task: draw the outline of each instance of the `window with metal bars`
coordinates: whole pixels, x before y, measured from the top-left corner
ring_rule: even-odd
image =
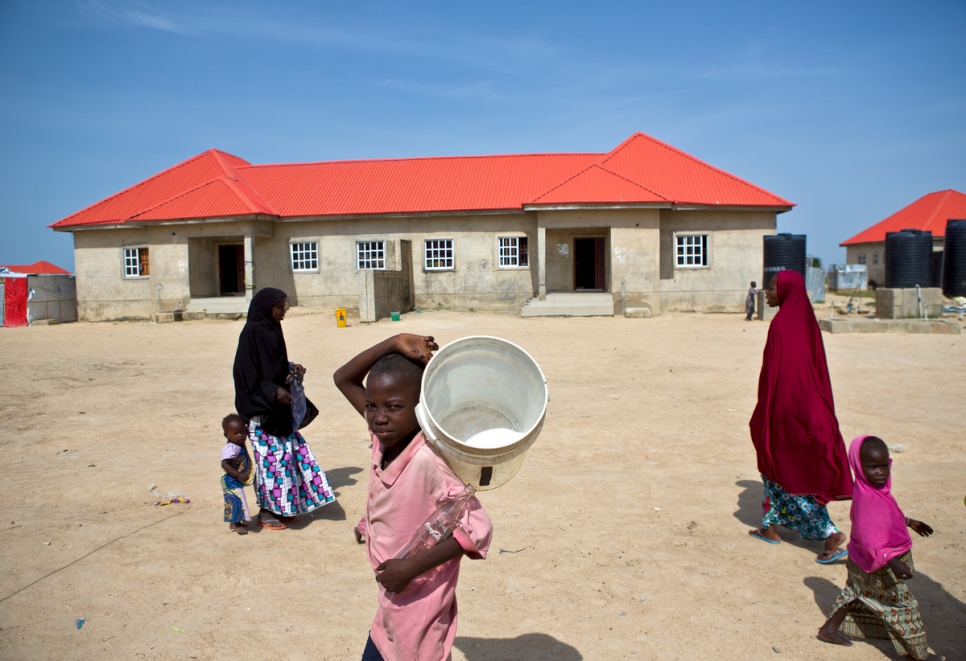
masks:
[[[454,269],[454,252],[452,239],[435,239],[433,240],[425,240],[424,245],[424,264],[426,270],[450,270]]]
[[[385,269],[385,241],[361,241],[357,243],[357,268],[360,270],[380,270]]]
[[[295,272],[318,271],[319,267],[317,242],[299,242],[290,244],[292,269]]]
[[[498,237],[498,265],[501,267],[524,267],[528,266],[528,242],[527,237]]]
[[[150,275],[149,249],[145,247],[138,248],[124,248],[124,276],[130,278],[141,277],[145,277]]]
[[[700,234],[698,235],[676,235],[676,266],[680,268],[696,268],[708,266],[708,234]]]

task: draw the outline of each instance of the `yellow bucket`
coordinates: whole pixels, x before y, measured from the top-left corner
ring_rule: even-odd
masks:
[[[347,326],[346,317],[346,308],[337,308],[335,312],[337,323],[338,328],[344,328]]]

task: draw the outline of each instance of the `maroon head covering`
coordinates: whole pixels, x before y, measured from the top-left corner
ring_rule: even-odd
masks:
[[[777,296],[780,308],[769,328],[758,386],[758,402],[750,422],[751,436],[756,449],[759,472],[793,495],[813,495],[820,503],[851,498],[853,485],[845,447],[835,414],[831,386],[822,337],[801,275],[793,271],[780,271],[777,275]]]

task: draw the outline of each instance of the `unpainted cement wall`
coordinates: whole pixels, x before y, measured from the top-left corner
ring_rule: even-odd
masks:
[[[82,230],[74,232],[75,271],[77,287],[78,317],[84,321],[115,319],[147,319],[160,310],[172,310],[186,307],[191,295],[192,279],[190,265],[203,259],[202,253],[188,249],[198,247],[198,237],[216,237],[227,242],[242,242],[246,233],[271,234],[272,224],[265,221],[230,221],[226,222],[133,227],[124,229]],[[124,248],[149,247],[150,275],[142,277],[124,277]],[[206,276],[196,274],[195,283],[204,281]],[[212,251],[211,261],[216,264],[216,252]],[[162,284],[159,304],[157,284]],[[215,245],[211,241],[205,240],[200,245]]]
[[[766,211],[734,211],[728,210],[694,211],[660,210],[660,290],[663,310],[675,311],[742,312],[749,284],[753,280],[762,288],[763,252],[763,236],[774,234],[776,229],[776,213]],[[675,237],[676,233],[693,234],[708,234],[708,267],[682,268],[675,265]]]

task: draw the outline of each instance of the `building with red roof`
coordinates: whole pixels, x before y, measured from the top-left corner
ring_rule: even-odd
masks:
[[[649,309],[656,314],[668,309],[741,310],[747,281],[761,270],[762,237],[775,231],[777,214],[790,210],[793,203],[644,134],[636,133],[609,152],[413,158],[254,165],[224,152],[211,149],[51,224],[53,230],[73,232],[80,318],[148,317],[159,309],[192,308],[244,311],[253,290],[272,285],[288,292],[292,304],[328,308],[357,306],[361,279],[367,271],[411,270],[415,306],[518,310],[531,299],[530,312],[554,314],[546,296],[596,292],[611,310]]]
[[[68,271],[49,262],[41,260],[31,264],[23,265],[0,265],[0,269],[6,269],[13,273],[29,275],[71,275],[70,271]]]
[[[966,219],[966,194],[950,189],[927,194],[877,223],[839,244],[847,249],[846,262],[850,264],[866,264],[869,280],[882,285],[885,281],[885,241],[887,233],[900,231],[904,229],[915,229],[932,232],[934,251],[942,251],[947,221],[951,219]]]
[[[0,265],[0,327],[19,327],[42,323],[59,323],[77,320],[75,279],[70,272],[51,263],[42,260],[28,265]]]

